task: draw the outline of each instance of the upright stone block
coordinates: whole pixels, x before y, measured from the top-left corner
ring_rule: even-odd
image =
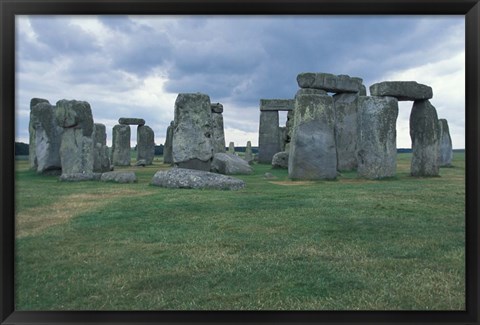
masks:
[[[174,126],[174,121],[171,121],[170,125],[167,127],[165,145],[164,143],[163,158],[163,162],[166,164],[172,164],[173,162],[172,147],[173,136]]]
[[[419,100],[414,102],[410,117],[410,133],[412,144],[411,176],[421,177],[438,176],[439,174],[439,164],[438,160],[439,148],[439,126],[437,113],[435,107],[431,104],[429,100]]]
[[[107,135],[106,134],[106,128],[104,124],[96,123],[94,125],[94,130],[93,134],[94,144],[93,169],[94,172],[106,172],[110,171],[110,161],[108,149],[106,142]]]
[[[253,154],[252,152],[251,141],[247,141],[246,149],[244,158],[249,164],[253,162]]]
[[[213,139],[213,153],[225,153],[225,142],[224,129],[223,114],[222,116],[223,109],[223,105],[219,103],[214,103],[216,104],[211,104],[212,112]]]
[[[131,154],[130,152],[131,148],[130,144],[131,130],[129,125],[124,125],[118,124],[113,127],[112,134],[111,162],[115,166],[130,166],[131,160]]]
[[[228,153],[231,154],[235,155],[235,149],[234,142],[230,142],[229,145],[228,149]]]
[[[280,135],[279,124],[279,116],[278,111],[267,111],[261,110],[260,113],[259,136],[259,142],[258,157],[260,163],[266,163],[270,164],[272,160],[274,154],[281,151]]]
[[[61,170],[60,148],[61,140],[61,136],[64,129],[58,126],[55,119],[55,106],[50,105],[48,101],[44,99],[32,98],[30,105],[29,138],[29,157],[30,167],[38,172],[44,172],[50,170]]]
[[[331,96],[311,94],[312,95],[297,95],[295,100],[294,127],[292,138],[290,145],[290,151],[288,165],[288,174],[291,179],[318,180],[323,179],[335,179],[337,174],[337,160],[335,147],[334,126],[334,115],[333,100]]]
[[[175,124],[172,144],[173,162],[179,167],[209,171],[213,154],[213,135],[211,105],[209,96],[201,93],[180,93],[176,99],[174,120]]]
[[[358,94],[352,93],[345,93],[341,94],[337,94],[333,96],[335,110],[335,139],[337,154],[337,168],[341,171],[349,171],[357,168],[357,157],[356,153],[357,147],[357,116]]]
[[[154,131],[148,126],[144,125],[139,125],[137,129],[137,161],[141,160],[145,160],[145,165],[151,165],[153,162],[155,151]]]
[[[396,176],[396,157],[397,153],[396,142],[396,122],[398,115],[398,102],[396,98],[392,97],[380,97],[360,96],[358,100],[357,131],[357,148],[358,176],[373,179],[377,179]]]
[[[62,169],[61,179],[67,180],[71,177],[75,179],[75,175],[82,174],[86,176],[86,179],[93,177],[93,167],[94,147],[93,134],[94,126],[92,113],[90,105],[86,101],[66,100],[61,100],[56,103],[56,118],[58,125],[64,129],[61,139],[60,154]]]
[[[446,119],[439,119],[439,149],[438,162],[440,167],[447,167],[451,166],[453,157],[453,152],[452,141],[450,136],[448,123]]]

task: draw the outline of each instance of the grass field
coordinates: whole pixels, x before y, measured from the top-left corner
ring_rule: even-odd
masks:
[[[254,175],[239,176],[248,185],[241,191],[175,190],[150,186],[149,182],[156,170],[168,168],[157,159],[153,166],[127,168],[136,171],[139,181],[135,184],[90,182],[68,183],[58,182],[57,177],[38,175],[28,169],[28,161],[16,161],[16,310],[463,310],[465,306],[464,217],[465,213],[464,154],[454,153],[454,168],[441,168],[441,177],[419,179],[409,176],[410,154],[398,154],[397,178],[379,181],[357,179],[355,173],[344,173],[336,181],[294,182],[288,179],[286,170],[273,170],[267,165],[254,165]],[[274,174],[277,179],[264,179],[265,171]]]

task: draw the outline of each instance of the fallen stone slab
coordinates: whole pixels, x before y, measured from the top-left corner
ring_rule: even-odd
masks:
[[[238,156],[234,154],[224,153],[215,153],[211,165],[211,172],[219,173],[224,175],[247,174],[251,174],[253,171],[251,166],[245,160]]]
[[[355,77],[351,77],[347,75],[335,75],[327,73],[314,73],[308,72],[306,73],[300,73],[297,77],[297,82],[300,88],[308,88],[319,89],[324,90],[328,92],[339,93],[351,92],[355,93],[359,92],[363,90],[362,84],[363,80],[360,78]]]
[[[432,88],[426,85],[420,84],[414,81],[387,81],[383,82],[377,83],[370,86],[370,96],[389,96],[397,98],[398,101],[409,101],[422,100],[429,99],[433,97],[433,93]]]
[[[181,168],[173,168],[165,171],[164,170],[156,172],[151,181],[151,185],[167,188],[203,189],[224,190],[238,190],[245,187],[245,182],[239,179],[232,177],[205,171]]]
[[[62,174],[59,178],[60,181],[67,182],[89,181],[99,180],[102,174],[100,173],[70,173],[68,174]]]
[[[110,172],[102,173],[100,180],[104,182],[108,182],[127,183],[133,183],[137,182],[137,178],[135,173],[130,171],[114,171]]]
[[[121,117],[123,118],[119,118],[118,122],[122,125],[137,125],[141,126],[145,125],[145,120],[141,118],[129,118]]]
[[[279,152],[274,155],[272,159],[272,168],[288,168],[288,165],[289,153],[285,151],[281,152]]]

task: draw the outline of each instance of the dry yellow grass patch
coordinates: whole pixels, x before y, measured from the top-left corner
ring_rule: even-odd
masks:
[[[20,238],[33,235],[38,235],[50,227],[68,222],[72,218],[78,214],[94,210],[109,203],[111,198],[121,197],[126,195],[131,196],[140,196],[149,195],[150,193],[141,192],[130,190],[116,190],[115,192],[93,193],[81,193],[60,197],[59,200],[52,204],[44,206],[27,209],[19,213],[16,213],[15,219],[16,225],[16,237]]]

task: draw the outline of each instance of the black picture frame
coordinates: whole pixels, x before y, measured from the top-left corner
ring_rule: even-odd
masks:
[[[302,323],[345,324],[367,323],[372,324],[479,324],[478,308],[480,304],[479,267],[479,214],[480,190],[479,186],[480,136],[479,102],[480,86],[479,54],[480,50],[480,5],[478,0],[259,0],[142,0],[83,0],[79,1],[53,0],[26,1],[22,0],[0,0],[1,41],[0,134],[0,205],[1,209],[0,272],[0,324],[130,324],[227,323],[267,323],[298,324]],[[238,311],[169,311],[111,312],[105,311],[65,312],[20,312],[14,310],[14,200],[15,82],[15,15],[31,15],[35,14],[60,14],[64,15],[105,14],[202,14],[222,15],[241,14],[255,15],[312,14],[427,15],[446,15],[450,14],[465,15],[466,37],[466,176],[466,311],[407,312],[393,311],[312,311],[308,312]]]

